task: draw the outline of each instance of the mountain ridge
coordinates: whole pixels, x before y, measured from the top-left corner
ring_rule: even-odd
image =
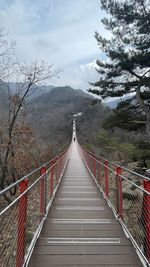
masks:
[[[48,140],[48,142],[53,143],[62,142],[61,134],[65,141],[70,140],[72,135],[72,125],[73,115],[82,112],[82,118],[89,129],[93,127],[101,124],[102,118],[105,112],[101,110],[108,110],[102,104],[98,105],[91,105],[94,98],[88,94],[81,90],[74,89],[69,86],[55,87],[51,91],[40,96],[35,98],[28,103],[28,109],[30,110],[29,114],[29,120],[38,135],[40,141],[44,144],[44,140]]]
[[[101,104],[94,105],[94,106],[90,104],[93,102],[94,97],[83,91],[79,89],[74,89],[69,86],[64,86],[60,87],[53,87],[50,91],[46,92],[42,90],[42,94],[26,100],[25,110],[26,116],[34,131],[38,141],[44,149],[50,146],[57,147],[61,144],[67,144],[71,141],[72,133],[72,125],[73,115],[82,112],[82,117],[77,119],[80,120],[79,129],[81,129],[81,134],[85,135],[90,130],[94,132],[96,127],[98,129],[101,125],[102,120],[106,115],[106,110],[108,109]],[[0,96],[2,95],[0,102],[0,107],[5,106],[7,115],[6,113],[3,117],[8,116],[7,102],[8,98],[5,83],[1,85],[5,87],[0,90]],[[4,97],[6,104],[3,103]]]

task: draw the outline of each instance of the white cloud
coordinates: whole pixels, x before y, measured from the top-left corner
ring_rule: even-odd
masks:
[[[70,68],[64,69],[65,70],[61,73],[60,74],[60,78],[56,80],[56,79],[52,82],[57,86],[65,85],[69,85],[76,89],[83,89],[85,90],[89,88],[90,87],[89,82],[96,82],[99,76],[95,69],[96,65],[95,61],[94,61],[86,64],[81,64],[78,66],[74,67],[74,71],[70,70],[68,69]]]
[[[4,9],[0,10],[0,25],[7,31],[8,31],[11,37],[19,37],[19,35],[23,35],[29,33],[32,28],[34,24],[38,19],[37,14],[35,9],[31,8],[27,9],[27,8],[21,0],[17,0],[11,4],[6,6]]]
[[[40,58],[63,68],[64,70],[59,81],[66,84],[70,84],[75,87],[82,88],[88,86],[88,82],[96,78],[97,74],[90,62],[99,56],[99,50],[96,41],[93,36],[96,29],[102,33],[107,34],[100,23],[100,18],[103,13],[100,9],[100,5],[98,0],[43,0],[45,1],[37,0],[2,0],[3,4],[0,10],[0,25],[5,28],[6,31],[9,31],[9,37],[14,40],[16,40],[17,45],[16,49],[17,53],[17,59],[25,61],[29,61]],[[82,61],[86,61],[85,64],[81,64]]]

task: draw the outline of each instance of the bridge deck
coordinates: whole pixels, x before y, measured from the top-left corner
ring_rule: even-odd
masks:
[[[112,212],[90,176],[80,157],[75,142],[73,148],[68,166],[57,193],[51,209],[34,250],[28,267],[58,267],[63,266],[68,267],[75,266],[82,267],[80,266],[96,267],[100,266],[107,267],[122,267],[124,266],[141,267],[142,265],[129,239],[127,239],[120,225],[114,216]]]

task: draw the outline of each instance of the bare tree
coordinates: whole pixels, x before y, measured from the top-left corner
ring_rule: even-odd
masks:
[[[16,63],[14,55],[15,55],[15,42],[13,41],[11,42],[7,41],[7,34],[4,34],[2,30],[0,32],[0,80],[4,80],[10,76],[13,73]]]
[[[12,94],[8,84],[8,96],[9,101],[8,110],[8,120],[3,126],[3,130],[0,131],[0,145],[1,149],[0,156],[0,167],[1,171],[0,184],[1,189],[4,189],[8,184],[9,177],[10,173],[10,165],[12,169],[12,165],[9,160],[15,157],[15,140],[17,136],[15,138],[17,127],[20,117],[21,112],[24,107],[26,99],[34,93],[40,84],[42,84],[47,80],[52,78],[57,75],[59,71],[55,69],[53,65],[49,65],[43,61],[35,61],[29,65],[19,65],[18,63],[17,70],[17,79],[22,82],[16,83],[16,88],[15,93]],[[13,181],[16,179],[14,173],[15,168],[13,168],[12,173]],[[12,200],[7,196],[5,194],[5,199],[10,202]]]

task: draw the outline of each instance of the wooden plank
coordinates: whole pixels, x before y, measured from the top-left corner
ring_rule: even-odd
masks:
[[[59,264],[57,265],[56,265],[51,264],[50,266],[48,262],[45,266],[44,264],[43,267],[50,267],[48,266],[55,267],[99,267],[101,266],[93,263],[91,264],[93,265],[85,264],[87,265],[83,264],[81,265],[79,264],[73,265],[67,264],[63,264],[63,262],[60,266]],[[110,265],[104,264],[100,267],[139,267],[140,265],[137,266],[137,264],[130,264],[126,263],[128,264],[122,264],[120,265],[121,264],[117,265],[119,264],[111,265],[113,264]],[[35,267],[34,263],[32,263],[31,262],[30,267]],[[37,263],[36,267],[41,267],[40,262],[39,264]]]
[[[129,239],[128,239],[124,237],[125,238],[120,237],[120,242],[119,246],[118,244],[113,244],[113,248],[115,246],[120,247],[129,246],[132,251],[135,251],[133,250],[132,249],[132,245]],[[48,240],[47,236],[46,238],[42,237],[44,238],[39,238],[39,239],[37,243],[38,246],[43,246],[41,245],[46,246],[50,246],[52,245],[48,244]],[[99,248],[100,248],[105,245],[103,244],[99,244]],[[109,244],[105,244],[106,247],[111,245]],[[77,245],[82,247],[82,244],[79,244]],[[70,246],[69,244],[68,246]],[[75,246],[77,246],[76,244]]]
[[[47,221],[43,229],[46,232],[50,230],[51,231],[64,231],[68,230],[68,231],[73,229],[75,231],[81,231],[86,230],[84,231],[89,231],[93,230],[94,232],[94,225],[92,224],[73,224],[69,225],[65,224],[53,224],[52,222],[50,226],[51,219],[50,221]],[[96,230],[99,231],[108,231],[106,232],[118,230],[120,229],[122,232],[122,230],[121,226],[116,223],[112,223],[114,222],[111,219],[111,224],[99,224],[96,226]]]
[[[131,254],[127,256],[128,255],[121,255],[123,254],[117,255],[71,255],[54,255],[44,254],[46,255],[38,254],[33,254],[33,261],[37,262],[36,263],[35,267],[40,266],[44,266],[42,267],[48,266],[47,264],[56,264],[54,265],[61,264],[63,265],[68,264],[72,265],[79,264],[87,264],[85,265],[99,264],[99,266],[104,266],[104,264],[110,265],[114,264],[115,265],[119,264],[119,265],[123,264],[129,266],[127,265],[137,264],[137,267],[141,266],[139,261],[136,255],[131,255]]]
[[[87,231],[83,230],[79,231],[75,231],[72,229],[73,230],[65,231],[52,231],[50,230],[48,231],[44,234],[42,234],[43,238],[44,236],[53,237],[73,237],[71,238],[78,237],[104,237],[108,238],[108,237],[112,238],[113,237],[124,237],[124,234],[122,230],[109,231],[97,231],[93,229],[92,231]]]
[[[50,245],[46,244],[48,245],[38,245],[34,251],[34,254],[38,254],[59,255],[101,255],[125,255],[133,255],[134,253],[134,251],[132,249],[132,245],[124,245],[120,246],[116,244],[116,245],[113,246],[109,245],[110,244],[103,246],[105,245],[98,246],[100,245],[85,245],[87,246],[79,245],[72,245],[74,246],[68,245],[64,246],[60,245]]]

